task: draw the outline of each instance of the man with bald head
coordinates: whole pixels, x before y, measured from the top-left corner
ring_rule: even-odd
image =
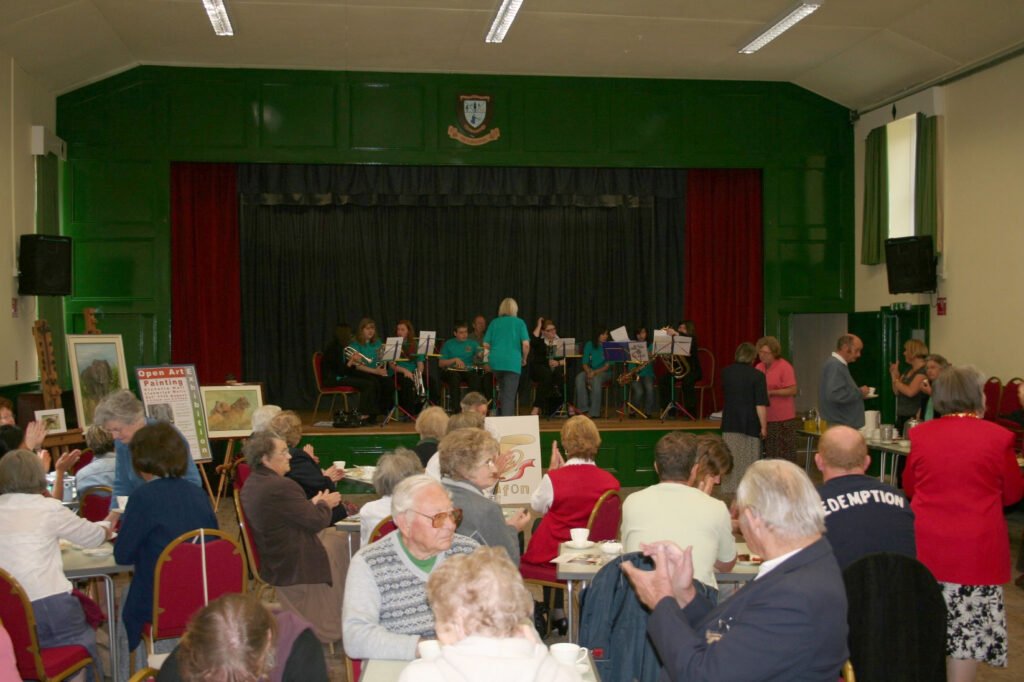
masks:
[[[837,560],[843,569],[865,555],[878,552],[892,552],[916,558],[914,527],[914,515],[906,498],[899,490],[864,474],[871,461],[864,438],[857,430],[843,426],[836,426],[828,429],[820,440],[815,462],[823,475],[824,483],[818,490],[825,513],[826,535],[832,545]]]
[[[836,349],[823,366],[819,386],[818,409],[822,417],[829,424],[840,424],[859,429],[865,425],[865,413],[864,398],[868,396],[870,389],[866,386],[857,386],[849,371],[849,365],[860,357],[864,346],[860,338],[855,335],[847,333],[838,338]]]

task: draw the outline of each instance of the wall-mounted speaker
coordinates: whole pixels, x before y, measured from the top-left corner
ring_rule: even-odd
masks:
[[[70,237],[27,234],[20,237],[19,266],[19,295],[43,295],[62,296],[71,295],[71,261],[72,241]]]
[[[936,259],[932,236],[918,236],[885,240],[886,262],[889,294],[934,292],[937,288]]]

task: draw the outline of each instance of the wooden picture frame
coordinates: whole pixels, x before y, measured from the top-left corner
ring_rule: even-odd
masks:
[[[116,391],[129,388],[128,377],[123,344],[121,335],[88,334],[90,335],[66,335],[73,390],[79,426],[83,431],[93,423],[93,415],[98,404],[107,395]]]
[[[35,421],[45,426],[47,435],[66,433],[67,431],[65,412],[63,408],[57,408],[53,409],[37,410],[34,413]]]
[[[261,382],[240,384],[200,386],[204,413],[207,425],[207,431],[210,438],[229,438],[248,437],[252,432],[251,423],[252,413],[264,405],[263,388]]]

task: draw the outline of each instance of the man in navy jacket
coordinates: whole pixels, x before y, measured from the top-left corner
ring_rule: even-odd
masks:
[[[691,551],[666,541],[643,546],[643,551],[655,560],[655,571],[646,572],[624,563],[623,570],[633,583],[642,602],[653,610],[646,628],[664,665],[661,680],[722,681],[835,682],[847,655],[847,604],[842,577],[828,541],[823,537],[824,523],[820,499],[805,472],[786,460],[762,460],[749,467],[736,493],[740,527],[751,551],[765,559],[756,579],[715,608],[694,589]]]

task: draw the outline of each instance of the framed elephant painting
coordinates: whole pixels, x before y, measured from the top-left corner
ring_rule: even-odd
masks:
[[[99,402],[108,394],[129,387],[122,339],[121,335],[67,335],[67,341],[74,396],[79,425],[83,430],[92,424],[94,411]]]

